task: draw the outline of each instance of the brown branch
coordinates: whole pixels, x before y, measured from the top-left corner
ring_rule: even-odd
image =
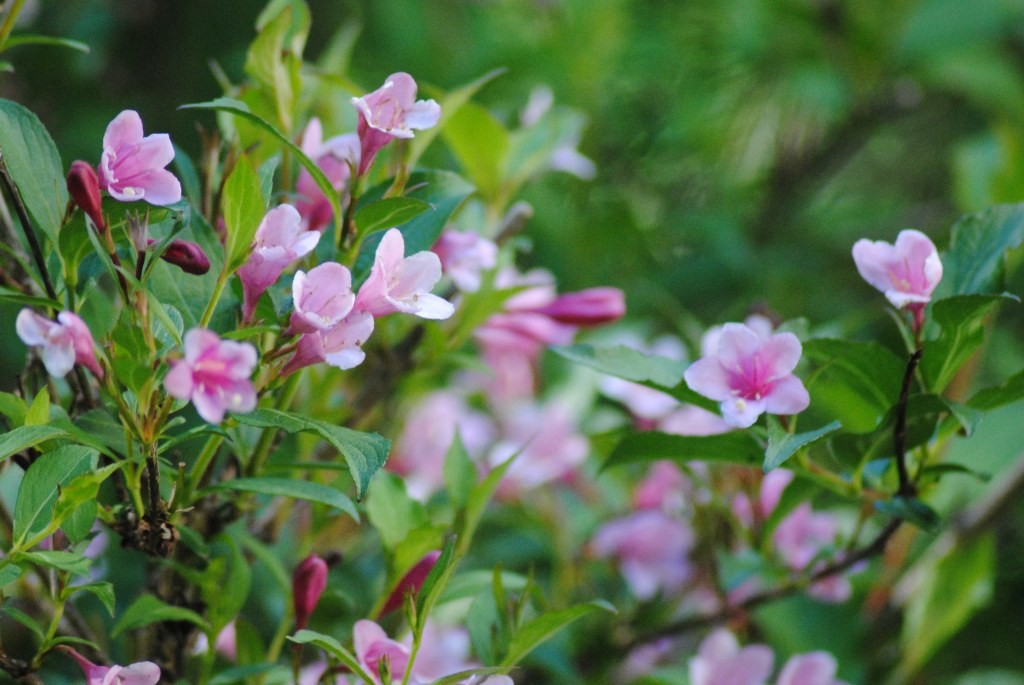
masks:
[[[897,496],[904,497],[913,497],[916,493],[916,487],[910,479],[906,464],[906,415],[910,389],[915,372],[922,356],[922,349],[918,348],[910,355],[903,379],[898,402],[893,435],[894,455],[898,471],[899,485]]]

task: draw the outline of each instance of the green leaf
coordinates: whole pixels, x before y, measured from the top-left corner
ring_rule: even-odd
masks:
[[[933,295],[933,302],[950,296],[983,293],[1000,293],[1004,287],[1006,252],[1024,242],[1024,203],[1009,205],[1000,205],[960,218],[951,229],[950,247],[942,256],[943,276]]]
[[[15,564],[8,564],[0,569],[0,590],[19,579],[23,573],[23,569],[19,566]]]
[[[56,147],[48,132],[35,114],[21,105],[11,101],[0,99],[0,163],[7,168],[32,221],[35,229],[41,230],[53,245],[57,245],[59,232],[68,200],[63,165]]]
[[[938,393],[944,389],[967,360],[982,343],[984,339],[985,320],[990,311],[998,304],[1005,301],[1019,301],[1017,297],[1007,294],[995,295],[964,295],[933,301],[929,309],[930,328],[937,328],[939,332],[924,343],[921,369],[932,391]]]
[[[972,396],[967,403],[970,407],[985,411],[997,408],[1024,398],[1024,369],[1009,378],[1001,385],[982,389]]]
[[[74,586],[68,586],[65,590],[64,595],[65,599],[80,591],[85,591],[95,595],[107,610],[112,618],[115,614],[115,596],[113,584],[105,581],[99,581],[86,584]]]
[[[898,399],[902,378],[906,362],[880,344],[818,338],[803,341],[803,355],[818,366],[807,384],[815,405],[838,419],[847,431],[863,433],[874,429]]]
[[[26,295],[6,287],[0,286],[0,301],[24,305],[36,308],[48,308],[58,310],[62,310],[62,304],[47,297],[39,296]]]
[[[421,635],[433,607],[441,595],[455,571],[464,552],[458,549],[456,536],[449,536],[440,555],[428,574],[415,596],[416,606],[417,632]]]
[[[800,449],[816,441],[829,434],[841,429],[840,421],[834,421],[820,428],[808,432],[797,434],[790,434],[783,429],[777,420],[770,419],[768,424],[769,430],[769,440],[762,467],[766,473],[779,466]]]
[[[68,445],[43,454],[28,469],[20,486],[14,513],[13,538],[19,546],[33,535],[47,528],[50,523],[61,486],[67,485],[72,479],[95,468],[98,455],[95,450],[77,445]]]
[[[219,672],[208,681],[210,685],[231,685],[235,683],[246,682],[251,678],[258,676],[270,676],[266,681],[271,682],[287,682],[287,678],[291,671],[287,667],[266,663],[256,663],[231,667]],[[271,672],[275,673],[279,677],[275,677]]]
[[[409,255],[432,247],[450,218],[475,188],[455,173],[444,171],[429,170],[412,173],[407,185],[408,191],[405,197],[417,199],[430,205],[431,209],[398,226],[405,240],[405,253]],[[365,236],[360,245],[358,256],[352,271],[354,283],[359,283],[366,278],[374,261],[375,251],[385,232],[381,230]]]
[[[97,497],[100,485],[115,472],[124,466],[126,462],[117,462],[88,472],[77,476],[65,487],[60,492],[53,509],[53,522],[62,525],[71,541],[79,541],[87,536],[97,514]]]
[[[26,413],[25,420],[25,425],[44,425],[50,423],[50,400],[49,393],[45,387],[37,393],[28,409]]]
[[[447,95],[433,94],[440,101],[441,117],[436,127],[417,133],[411,144],[408,166],[413,169],[423,153],[440,133],[444,131],[447,124],[460,110],[482,87],[505,72],[506,68],[498,68],[487,73],[471,82],[451,91]]]
[[[169,621],[187,621],[199,627],[205,631],[208,627],[206,621],[197,613],[187,608],[169,605],[151,594],[144,594],[134,601],[115,624],[111,632],[111,637],[116,638],[125,631],[141,628],[155,623]]]
[[[264,84],[272,94],[279,120],[285,130],[290,130],[293,123],[293,111],[297,93],[282,55],[286,37],[292,26],[292,7],[285,5],[278,14],[268,20],[264,15],[265,22],[261,26],[257,36],[250,46],[247,56],[245,67],[246,72]]]
[[[274,496],[282,496],[325,504],[345,512],[358,521],[359,515],[351,499],[339,491],[329,486],[314,482],[281,478],[266,477],[237,479],[221,482],[207,488],[206,491],[222,491],[226,490],[250,492]]]
[[[517,664],[534,649],[553,635],[577,620],[595,611],[606,611],[612,613],[617,613],[613,606],[601,599],[577,605],[564,609],[544,613],[533,619],[517,630],[510,642],[506,656],[501,662],[501,666],[507,668]]]
[[[357,499],[361,499],[365,493],[372,477],[385,463],[391,446],[389,441],[377,434],[357,431],[322,421],[274,409],[260,409],[247,414],[239,414],[234,417],[240,423],[264,428],[275,427],[290,433],[301,432],[315,432],[337,449],[344,457],[356,486]]]
[[[897,672],[903,675],[900,682],[909,682],[916,671],[930,659],[943,644],[963,627],[974,613],[988,604],[992,596],[996,565],[996,549],[993,534],[986,534],[970,542],[944,546],[937,554],[927,554],[905,577],[917,580],[909,595],[902,633],[902,658]]]
[[[298,644],[311,644],[319,647],[337,659],[365,682],[376,682],[362,667],[358,660],[334,638],[308,629],[303,629],[287,639]]]
[[[22,34],[9,37],[4,46],[4,50],[22,45],[44,45],[58,47],[62,47],[88,54],[91,51],[88,45],[79,41],[58,37],[47,36],[32,34]]]
[[[253,113],[245,103],[231,98],[222,97],[207,102],[182,105],[178,109],[204,109],[228,112],[234,115],[239,116],[253,123],[268,132],[289,150],[297,161],[309,172],[315,183],[332,205],[333,212],[335,217],[341,217],[340,200],[338,193],[321,169],[296,145],[286,136],[279,131],[271,124]]]
[[[486,683],[487,679],[481,680],[471,680],[472,676],[495,675],[504,673],[507,669],[495,667],[489,668],[476,668],[458,672],[433,681],[428,685],[459,685],[460,683],[475,682],[481,682]]]
[[[933,509],[918,498],[897,496],[889,500],[875,501],[874,506],[877,511],[884,513],[909,522],[928,532],[932,532],[937,529],[941,521],[940,517]]]
[[[588,344],[578,344],[569,346],[553,346],[548,348],[565,358],[603,373],[634,382],[647,384],[667,392],[682,382],[688,363],[659,356],[646,354],[622,345],[610,347],[598,347]]]
[[[359,233],[364,234],[401,225],[407,222],[426,211],[431,210],[431,205],[419,199],[412,197],[389,197],[371,203],[360,208],[355,215],[355,220]]]
[[[0,392],[0,413],[8,418],[13,425],[19,426],[25,423],[28,407],[23,399],[11,393],[5,392]]]
[[[238,159],[232,172],[225,184],[223,194],[223,211],[227,234],[226,245],[227,263],[226,267],[227,273],[233,273],[248,259],[255,234],[265,212],[265,202],[261,192],[259,180],[247,157],[243,156]]]
[[[601,468],[631,463],[642,463],[664,459],[686,462],[695,460],[745,464],[749,465],[762,464],[764,455],[764,447],[748,431],[733,431],[722,434],[706,436],[687,436],[649,431],[639,432],[628,432],[617,444]]]
[[[33,447],[48,440],[57,439],[66,439],[71,436],[64,430],[48,425],[28,425],[19,427],[0,435],[0,461],[26,449]]]
[[[404,541],[410,532],[428,522],[426,508],[407,494],[403,479],[393,473],[383,473],[374,480],[369,489],[365,505],[369,521],[378,532],[385,549],[393,551]]]
[[[16,558],[18,562],[27,561],[41,566],[71,573],[75,575],[82,575],[88,572],[92,561],[81,554],[65,551],[37,551],[35,552],[26,552],[18,554]]]
[[[210,633],[215,639],[222,629],[239,615],[247,599],[252,583],[252,574],[249,562],[242,553],[238,544],[228,535],[223,534],[218,537],[217,549],[222,550],[225,546],[227,554],[215,556],[213,561],[222,562],[217,564],[210,563],[207,570],[219,567],[222,572],[212,575],[204,573],[203,595],[207,608],[207,614],[210,625]]]
[[[7,614],[12,618],[27,628],[43,643],[46,639],[44,630],[37,621],[8,602],[0,609],[0,610]]]
[[[457,430],[446,455],[443,467],[443,475],[446,493],[454,506],[458,508],[465,505],[474,487],[478,481],[478,470],[465,448],[461,436],[461,432]]]
[[[498,196],[503,184],[502,171],[509,147],[509,135],[505,128],[486,108],[468,101],[451,117],[442,131],[442,135],[470,179],[485,198],[492,200]],[[487,144],[480,143],[487,140]]]

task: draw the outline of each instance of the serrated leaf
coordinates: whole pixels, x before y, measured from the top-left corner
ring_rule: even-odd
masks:
[[[426,211],[431,210],[431,205],[419,199],[412,197],[389,197],[371,203],[360,208],[355,215],[355,222],[361,234],[366,234],[383,229],[399,226],[407,222]]]
[[[253,113],[244,102],[230,98],[222,97],[207,102],[182,105],[178,109],[204,109],[227,112],[234,115],[239,116],[253,123],[268,132],[290,151],[294,157],[310,174],[316,184],[331,204],[335,218],[342,216],[339,194],[320,168],[300,148],[268,122]]]
[[[1024,203],[1008,205],[998,205],[979,212],[962,217],[952,226],[949,249],[942,255],[943,277],[933,295],[933,302],[950,296],[983,293],[998,293],[1004,288],[1005,262],[1007,251],[1020,245],[1024,239]]]
[[[272,409],[259,409],[251,413],[235,415],[236,420],[240,423],[264,428],[275,427],[290,433],[301,432],[315,432],[332,445],[344,456],[356,488],[357,499],[362,499],[372,477],[385,463],[391,446],[390,441],[375,433],[366,433],[291,413]]]
[[[778,422],[774,420],[769,420],[769,441],[762,468],[766,473],[782,464],[800,449],[842,428],[840,421],[834,421],[820,428],[800,434],[790,434],[783,430]]]
[[[35,229],[42,230],[53,246],[57,245],[59,231],[68,199],[63,167],[58,151],[51,137],[36,115],[22,105],[8,100],[0,99],[0,163],[7,168],[32,221]]]
[[[628,433],[619,441],[601,468],[605,468],[631,463],[643,463],[664,459],[679,461],[711,461],[751,465],[763,463],[764,447],[747,431],[737,431],[707,436],[687,436],[649,431]]]
[[[60,488],[71,482],[74,478],[95,468],[98,453],[90,448],[74,445],[67,445],[41,455],[28,469],[20,485],[14,513],[13,538],[19,546],[31,536],[45,529],[50,524]]]
[[[134,601],[115,624],[111,632],[111,637],[116,638],[124,632],[144,627],[155,623],[169,621],[187,621],[199,627],[205,631],[208,627],[206,621],[197,613],[189,609],[168,604],[150,594],[144,594]]]
[[[516,665],[534,649],[553,635],[584,616],[598,610],[617,613],[613,605],[601,600],[595,601],[541,614],[524,625],[512,636],[505,658],[501,661],[501,666],[506,668]]]
[[[336,489],[319,483],[283,478],[262,477],[238,479],[221,482],[206,488],[206,492],[228,490],[248,492],[273,496],[283,496],[327,505],[345,512],[358,522],[359,515],[352,500]]]

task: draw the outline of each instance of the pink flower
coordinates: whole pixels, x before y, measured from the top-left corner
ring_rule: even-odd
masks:
[[[308,124],[303,134],[301,145],[303,152],[314,161],[336,190],[344,188],[349,178],[351,166],[358,164],[360,151],[358,135],[354,134],[344,134],[324,141],[320,120],[314,117]],[[321,231],[333,218],[333,207],[307,170],[303,168],[300,172],[296,185],[297,194],[296,207],[308,230]]]
[[[365,354],[361,348],[374,329],[374,320],[372,315],[366,312],[353,311],[341,321],[327,331],[319,330],[304,334],[300,339],[294,355],[281,371],[281,375],[287,375],[312,364],[325,362],[332,366],[345,370],[358,366],[365,358]]]
[[[95,664],[78,653],[73,648],[60,644],[57,648],[62,650],[74,659],[81,668],[87,680],[87,685],[155,685],[159,682],[161,673],[159,667],[154,663],[147,661],[135,663],[126,667],[117,665],[108,667]]]
[[[357,622],[354,627],[353,636],[356,657],[359,663],[377,683],[382,683],[380,674],[383,669],[392,677],[400,680],[408,665],[410,658],[410,650],[408,646],[389,638],[382,628],[375,622],[363,619]]]
[[[87,162],[79,160],[73,162],[66,178],[67,189],[74,201],[92,221],[96,228],[102,232],[105,228],[105,222],[103,217],[99,183],[95,169]]]
[[[606,324],[619,320],[625,313],[624,295],[620,289],[609,287],[596,287],[580,291],[562,294],[549,304],[536,308],[535,312],[547,316],[560,323],[582,326],[593,326]]]
[[[663,432],[678,435],[705,436],[721,434],[730,431],[731,427],[721,416],[696,405],[685,405],[661,418],[657,424],[657,429]]]
[[[64,311],[57,315],[58,322],[54,322],[26,308],[20,311],[16,321],[16,331],[20,339],[29,346],[42,348],[41,356],[48,373],[56,377],[64,377],[72,368],[75,363],[85,366],[98,378],[102,379],[104,374],[96,359],[94,342],[90,331],[82,319],[72,312]]]
[[[408,73],[400,72],[389,76],[381,88],[360,98],[352,98],[352,104],[356,107],[359,118],[357,131],[361,144],[360,163],[358,173],[361,177],[369,167],[376,153],[393,138],[413,138],[413,129],[421,130],[431,128],[437,124],[441,115],[440,106],[433,100],[415,100],[418,85]]]
[[[720,402],[723,417],[728,424],[737,428],[750,427],[762,413],[783,414],[794,414],[804,410],[809,404],[809,396],[801,381],[791,373],[799,361],[802,350],[799,340],[791,332],[762,337],[743,324],[731,323],[724,325],[716,353],[702,358],[690,366],[683,375],[690,388],[704,396]]]
[[[296,629],[301,630],[307,626],[309,618],[312,614],[326,586],[328,571],[327,563],[315,554],[311,554],[302,561],[294,570],[292,580],[293,601]]]
[[[454,311],[453,304],[429,292],[441,277],[441,262],[435,253],[422,251],[408,257],[404,256],[405,246],[403,237],[399,229],[393,228],[386,232],[376,250],[375,261],[370,274],[359,290],[355,305],[356,310],[368,312],[376,317],[398,312],[413,314],[422,318],[439,320],[449,318]]]
[[[764,685],[771,674],[774,656],[770,648],[763,645],[753,645],[740,649],[735,636],[725,629],[718,629],[712,633],[701,643],[697,655],[689,660],[690,685]]]
[[[406,593],[416,594],[422,586],[427,576],[433,568],[441,554],[441,551],[432,551],[425,556],[402,577],[389,596],[381,610],[382,616],[402,606]]]
[[[143,125],[138,113],[132,110],[124,110],[108,126],[103,138],[103,150],[98,171],[100,185],[112,196],[121,201],[132,201],[143,200],[154,205],[169,205],[181,200],[181,187],[177,178],[164,168],[174,159],[174,150],[168,134],[153,134],[143,137]]]
[[[846,685],[846,683],[835,679],[837,665],[834,657],[826,652],[817,651],[799,655],[795,655],[786,662],[777,680],[775,685]]]
[[[209,423],[219,424],[228,410],[241,413],[250,412],[256,407],[257,397],[252,384],[249,379],[257,363],[257,351],[251,344],[231,341],[222,341],[214,332],[204,329],[191,329],[184,337],[185,358],[174,362],[164,381],[168,394],[178,399],[191,400],[200,416]]]
[[[337,263],[328,262],[311,269],[308,273],[297,271],[293,280],[292,292],[294,308],[291,318],[291,331],[305,333],[318,331],[330,330],[349,314],[355,301],[355,296],[351,289],[351,274],[347,268]]]
[[[776,528],[772,537],[774,547],[790,568],[800,570],[806,568],[825,546],[835,542],[837,527],[834,517],[828,513],[813,512],[808,502],[803,502],[780,522]]]
[[[302,229],[302,220],[297,210],[289,204],[283,204],[267,212],[257,229],[250,257],[238,271],[244,289],[243,317],[246,321],[251,318],[260,297],[270,285],[276,282],[287,266],[312,251],[320,239],[320,232]]]
[[[481,273],[496,266],[497,245],[473,231],[444,230],[432,251],[439,256],[443,270],[452,280],[457,288],[464,292],[476,292],[481,286]]]
[[[634,492],[633,501],[634,507],[638,509],[656,509],[672,512],[682,510],[684,495],[693,488],[689,480],[673,462],[661,460],[652,464],[644,478],[639,484]]]
[[[693,533],[683,522],[656,509],[645,509],[606,523],[599,528],[590,543],[595,554],[600,557],[615,557],[626,581],[634,595],[641,600],[653,599],[659,592],[669,595],[677,593],[690,576],[690,565],[687,558],[695,540]]]
[[[867,282],[884,293],[893,306],[910,310],[915,317],[915,328],[919,329],[923,319],[923,310],[943,275],[943,268],[935,246],[926,235],[916,230],[908,229],[900,232],[894,245],[881,241],[858,240],[853,247],[853,257],[858,271]]]

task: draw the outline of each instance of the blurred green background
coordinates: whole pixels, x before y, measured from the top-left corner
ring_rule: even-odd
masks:
[[[895,343],[895,328],[883,313],[882,297],[859,279],[849,253],[860,237],[891,240],[902,227],[923,229],[942,248],[955,217],[993,203],[1024,201],[1024,2],[1018,0],[671,0],[310,0],[314,24],[306,56],[314,61],[338,30],[360,27],[349,72],[353,81],[371,90],[393,71],[408,71],[421,82],[447,91],[500,66],[508,70],[477,97],[502,120],[513,124],[535,86],[548,84],[557,102],[578,109],[590,119],[579,149],[597,163],[593,181],[553,173],[524,192],[537,211],[529,229],[535,247],[525,261],[554,269],[564,290],[607,284],[626,290],[631,316],[652,322],[650,328],[692,333],[704,325],[741,318],[754,307],[854,337],[881,336]],[[176,107],[222,94],[209,64],[215,63],[236,83],[242,80],[245,55],[262,2],[247,0],[50,0],[31,7],[18,31],[60,36],[89,43],[90,54],[26,45],[5,54],[17,71],[0,76],[0,95],[33,108],[53,134],[66,164],[77,158],[97,162],[104,126],[123,108],[138,109],[149,132],[165,131],[193,157],[201,150],[195,121],[211,119]],[[1024,669],[1019,637],[1008,635],[1023,597],[1019,505],[1013,519],[1000,528],[1001,554],[995,601],[933,664],[922,682],[949,682],[947,676],[982,664]],[[1020,308],[1002,313],[982,377],[1005,376],[1023,366]],[[1019,410],[991,426],[1003,469],[1019,452]],[[5,360],[20,369],[22,349]],[[1024,293],[1019,276],[1010,289]]]

